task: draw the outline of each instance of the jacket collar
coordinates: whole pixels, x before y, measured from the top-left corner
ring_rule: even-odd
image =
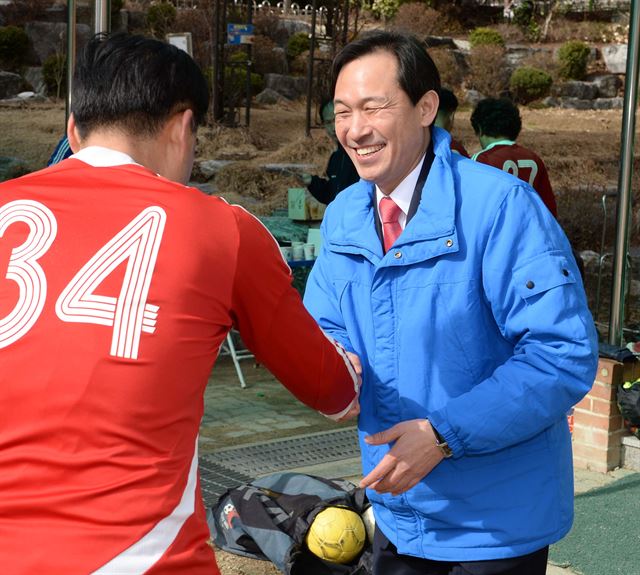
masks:
[[[443,130],[434,126],[432,134],[435,157],[425,184],[422,190],[422,196],[415,216],[410,220],[397,241],[393,250],[385,255],[376,232],[374,216],[375,204],[375,187],[373,183],[362,180],[338,196],[338,201],[334,201],[330,207],[331,222],[326,231],[330,249],[345,253],[360,253],[375,263],[389,259],[389,264],[402,265],[419,261],[457,250],[457,240],[455,232],[455,219],[456,205],[454,181],[451,166],[451,154],[449,146],[449,135]],[[403,251],[403,257],[397,260],[391,252]]]

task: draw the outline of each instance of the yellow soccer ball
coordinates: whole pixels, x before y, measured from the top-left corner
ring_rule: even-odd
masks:
[[[362,550],[367,537],[364,524],[359,514],[347,508],[331,506],[318,513],[311,524],[306,537],[306,543],[309,550],[315,555],[327,561],[342,564],[348,563],[354,560]]]

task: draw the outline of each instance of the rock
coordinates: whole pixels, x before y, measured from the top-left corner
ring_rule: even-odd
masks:
[[[41,67],[29,67],[25,69],[24,77],[25,81],[29,84],[35,93],[44,96],[46,93],[46,84],[45,84]]]
[[[613,44],[602,47],[602,55],[607,71],[613,74],[626,74],[626,61],[628,48],[626,44]]]
[[[62,22],[47,22],[36,21],[25,24],[25,30],[30,40],[37,61],[41,64],[51,55],[58,53],[63,54],[66,50],[66,36],[67,24]],[[76,49],[79,51],[91,37],[91,29],[89,25],[85,24],[76,24]]]
[[[471,51],[471,46],[469,41],[465,40],[458,39],[454,39],[454,43],[457,49],[467,52]]]
[[[598,97],[598,87],[595,83],[580,81],[567,81],[560,84],[553,86],[552,92],[554,96],[569,98],[574,98],[584,100],[591,100]]]
[[[603,98],[613,98],[617,97],[621,87],[622,87],[622,81],[619,75],[612,74],[608,74],[604,75],[597,75],[589,80],[598,87],[598,97]]]
[[[264,78],[265,82],[265,89],[271,89],[291,100],[294,100],[306,94],[306,90],[307,82],[305,77],[297,77],[278,74],[265,74]]]
[[[216,189],[215,184],[209,182],[205,183],[201,183],[192,181],[190,181],[188,185],[197,189],[208,195],[213,195],[216,193]]]
[[[525,65],[525,62],[544,52],[551,53],[550,49],[544,48],[537,48],[521,45],[510,45],[506,46],[505,59],[507,66],[514,69]]]
[[[471,89],[466,91],[464,98],[464,101],[468,104],[475,107],[479,101],[485,98],[483,94],[476,90]]]
[[[286,30],[289,35],[291,35],[302,32],[307,33],[311,33],[311,23],[302,20],[285,18],[280,18],[280,26]]]
[[[593,109],[595,100],[590,100],[582,99],[571,97],[564,97],[559,99],[561,108],[583,110]]]
[[[549,107],[559,107],[560,105],[560,101],[557,97],[550,96],[541,100],[541,104],[544,106]]]
[[[18,74],[4,71],[0,71],[0,99],[5,99],[14,97],[22,91],[24,83],[22,77]]]
[[[278,92],[270,88],[266,88],[255,97],[255,102],[259,104],[276,104],[284,100],[284,96],[283,96]]]
[[[456,44],[452,37],[431,36],[427,36],[425,39],[425,43],[428,49],[429,48],[444,47],[454,49],[456,48]]]
[[[592,102],[593,108],[597,110],[619,109],[623,108],[624,104],[624,97],[616,97],[614,98],[598,98]]]
[[[0,182],[12,179],[30,173],[30,168],[23,160],[13,157],[0,156]]]
[[[233,162],[229,160],[201,160],[194,163],[194,169],[200,177],[198,179],[208,180],[212,178],[223,168]]]
[[[600,257],[598,253],[594,251],[589,250],[585,250],[580,252],[579,253],[585,267],[587,268],[598,265]]]
[[[277,163],[273,163],[269,164],[266,164],[261,167],[268,172],[282,173],[283,172],[293,172],[297,173],[308,172],[317,169],[317,165],[311,164]]]

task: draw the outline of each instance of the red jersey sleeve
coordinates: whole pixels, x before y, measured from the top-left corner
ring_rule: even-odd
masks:
[[[281,255],[275,239],[257,219],[241,208],[234,206],[239,233],[239,241],[232,299],[232,316],[244,342],[259,362],[264,364],[289,391],[305,404],[325,414],[336,414],[347,408],[356,397],[356,377],[340,345],[324,334],[304,307],[299,294],[292,286],[291,272]]]

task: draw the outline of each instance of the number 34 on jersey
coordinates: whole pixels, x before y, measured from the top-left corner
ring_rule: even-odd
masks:
[[[55,306],[56,315],[61,321],[96,324],[112,328],[110,356],[137,360],[142,332],[154,333],[159,307],[146,302],[166,221],[166,214],[162,208],[153,206],[144,210],[99,250],[76,274],[58,296]],[[19,286],[19,295],[14,307],[6,316],[0,319],[0,348],[8,347],[29,332],[37,322],[47,298],[47,286],[46,273],[37,261],[51,248],[57,233],[57,221],[50,209],[40,202],[28,200],[17,200],[0,207],[0,239],[10,225],[21,222],[28,226],[29,232],[26,241],[12,250],[5,277]],[[120,292],[116,297],[95,294],[96,288],[125,260],[127,264]]]

